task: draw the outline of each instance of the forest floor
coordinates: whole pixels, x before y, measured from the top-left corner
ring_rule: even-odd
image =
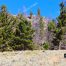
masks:
[[[66,53],[66,50],[51,50],[53,51],[49,50],[36,50],[30,51],[26,50],[28,51],[20,51],[6,52],[0,52],[0,66],[66,66],[66,58],[64,58],[64,53]]]

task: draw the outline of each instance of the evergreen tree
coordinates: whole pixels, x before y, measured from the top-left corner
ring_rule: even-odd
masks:
[[[66,19],[65,21],[66,15],[66,9],[65,11],[66,6],[65,8],[63,1],[60,5],[61,9],[60,7],[60,14],[58,18],[58,27],[66,26]]]
[[[30,13],[30,19],[31,19],[33,14],[31,10]]]
[[[3,5],[2,7],[1,5],[0,17],[1,26],[5,26],[7,23],[7,9],[5,5]]]
[[[21,18],[20,17],[19,22],[17,26],[16,25],[16,30],[13,37],[12,38],[12,42],[11,40],[10,46],[15,50],[20,50],[33,49],[34,47],[32,40],[33,34],[33,30],[31,29],[31,25],[27,20],[20,16]]]
[[[4,51],[7,45],[6,44],[6,31],[5,31],[7,23],[7,9],[5,5],[3,5],[2,7],[1,5],[0,16],[0,31],[1,29],[0,36],[1,36],[0,39],[0,46],[1,50],[3,46]]]
[[[40,17],[39,23],[40,31],[40,36],[42,40],[44,36],[44,26],[43,17]]]
[[[49,22],[48,27],[49,32],[50,31],[54,31],[56,29],[56,25],[54,20],[51,20],[53,21]]]
[[[24,50],[29,49],[30,50],[34,49],[34,45],[32,40],[33,36],[33,32],[34,32],[31,26],[31,23],[29,21],[28,22],[26,18],[24,18],[22,14],[20,14],[17,16],[13,16],[9,14],[8,15],[7,8],[4,6],[2,6],[0,12],[0,51],[13,50]]]
[[[66,31],[66,13],[65,9],[66,5],[65,7],[63,1],[60,5],[61,10],[60,8],[60,14],[58,18],[57,17],[58,22],[57,27],[55,31],[55,39],[54,37],[53,42],[54,46],[58,46],[59,49],[60,47],[63,39],[63,35],[66,33],[65,29]]]
[[[40,11],[40,9],[38,7],[37,14],[39,18],[41,16]]]

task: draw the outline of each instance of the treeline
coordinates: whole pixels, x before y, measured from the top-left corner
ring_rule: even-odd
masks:
[[[15,16],[8,13],[6,6],[2,5],[4,6],[1,6],[0,11],[0,51],[6,51],[21,50],[31,50],[40,48],[37,46],[39,45],[34,44],[33,41],[34,33],[34,29],[32,27],[31,22],[26,19],[22,14],[19,14]],[[66,7],[63,2],[60,4],[60,14],[57,18],[58,23],[56,23],[53,19],[50,23],[49,21],[48,28],[48,32],[47,36],[48,34],[48,39],[45,43],[41,44],[40,43],[40,47],[42,47],[42,49],[53,49],[51,50],[57,49],[61,49],[61,45],[64,44],[66,44]],[[39,24],[40,24],[39,28],[40,26],[40,34],[41,38],[45,37],[43,36],[44,32],[44,24],[42,20],[44,19],[40,16],[40,8],[39,10],[38,8],[38,12],[37,12],[39,17],[40,17]],[[30,18],[31,20],[33,14],[31,11],[30,14]]]

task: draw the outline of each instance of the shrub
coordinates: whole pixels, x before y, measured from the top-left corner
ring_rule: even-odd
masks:
[[[50,43],[46,42],[43,44],[43,48],[46,50],[50,49],[49,48],[49,44]]]

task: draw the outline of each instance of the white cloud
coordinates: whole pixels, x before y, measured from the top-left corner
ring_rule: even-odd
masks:
[[[28,11],[37,5],[38,5],[38,2],[35,2],[35,3],[28,7],[29,8],[24,7],[24,12],[27,12]]]

